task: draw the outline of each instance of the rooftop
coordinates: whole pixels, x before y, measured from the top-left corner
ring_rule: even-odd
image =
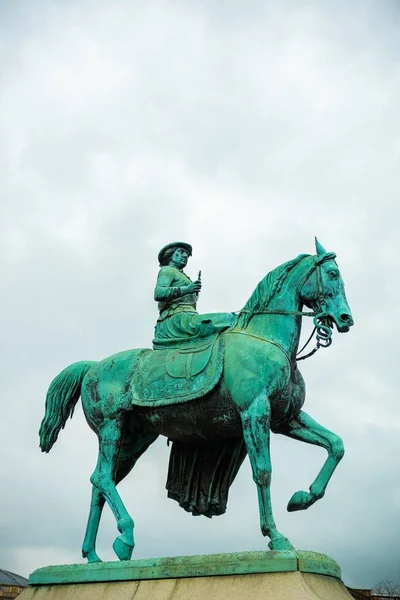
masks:
[[[21,576],[6,570],[0,569],[0,585],[16,586],[23,587],[28,587],[28,580]]]

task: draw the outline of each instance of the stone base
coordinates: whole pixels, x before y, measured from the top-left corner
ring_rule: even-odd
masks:
[[[99,583],[69,584],[51,586],[29,587],[18,597],[22,600],[160,600],[353,600],[351,596],[342,582],[334,577],[297,572],[247,575],[217,576],[210,577]]]
[[[249,552],[243,553],[110,562],[87,565],[66,565],[47,567],[35,571],[30,578],[30,586],[20,596],[21,600],[209,600],[347,600],[352,598],[340,578],[340,570],[336,562],[324,555],[308,552]]]

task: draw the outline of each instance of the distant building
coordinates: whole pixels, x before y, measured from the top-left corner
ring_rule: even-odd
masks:
[[[372,590],[360,589],[354,589],[347,587],[348,590],[355,600],[400,600],[400,595],[396,593],[393,594],[389,593],[385,593],[381,594],[370,591]]]
[[[371,590],[361,589],[354,589],[347,587],[348,590],[355,600],[370,600],[371,598]]]
[[[0,600],[7,599],[13,599],[17,597],[28,585],[28,580],[23,577],[8,571],[0,569]]]

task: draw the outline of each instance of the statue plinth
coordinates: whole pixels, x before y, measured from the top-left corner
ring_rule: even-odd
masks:
[[[111,599],[120,600],[173,600],[202,600],[207,597],[216,600],[249,600],[343,600],[352,598],[341,580],[340,566],[328,556],[311,552],[297,551],[269,551],[162,558],[140,560],[52,566],[41,568],[32,573],[29,580],[30,587],[23,592],[21,600],[62,600],[66,599],[93,600]]]

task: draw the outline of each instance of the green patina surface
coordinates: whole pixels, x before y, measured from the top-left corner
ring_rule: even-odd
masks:
[[[201,275],[193,282],[183,271],[192,252],[191,245],[181,242],[168,243],[159,253],[160,269],[154,293],[160,311],[154,334],[154,350],[133,349],[109,357],[99,362],[84,361],[68,366],[52,382],[47,394],[45,415],[40,428],[40,448],[49,452],[80,397],[86,420],[99,439],[98,461],[91,476],[92,495],[82,554],[91,563],[97,563],[96,540],[103,509],[106,501],[114,515],[119,533],[112,546],[120,561],[130,561],[135,544],[133,520],[116,487],[131,471],[140,457],[160,435],[172,442],[167,483],[168,496],[193,515],[218,516],[226,511],[229,490],[247,454],[258,499],[261,534],[269,538],[269,550],[295,552],[292,542],[276,527],[270,497],[271,476],[270,431],[326,449],[327,457],[307,489],[294,490],[287,507],[290,512],[307,509],[324,496],[328,484],[344,453],[343,443],[339,436],[318,423],[302,409],[305,399],[305,384],[297,364],[302,317],[313,316],[318,347],[330,345],[333,325],[342,333],[349,331],[353,323],[335,253],[326,251],[316,240],[316,255],[302,254],[267,273],[238,314],[224,313],[198,314],[197,301],[202,289]],[[277,554],[251,555],[252,559],[232,559],[229,568],[223,558],[159,559],[142,563],[124,563],[118,576],[123,579],[125,571],[167,577],[174,577],[178,569],[190,576],[202,570],[203,574],[231,572],[234,564],[246,572],[261,560],[263,569],[274,564]],[[80,566],[64,568],[67,572],[108,576],[119,572],[116,564],[104,563],[87,571]],[[297,565],[304,570],[325,569],[324,562],[309,555],[296,556]],[[240,282],[240,273],[234,273],[236,285]]]
[[[341,579],[341,573],[340,568],[334,560],[325,555],[312,552],[300,551],[264,551],[223,554],[203,555],[148,559],[132,561],[121,561],[96,563],[87,565],[77,564],[44,567],[33,572],[29,579],[29,584],[33,586],[78,583],[83,583],[178,578],[265,573],[288,572],[298,571],[332,576]]]

